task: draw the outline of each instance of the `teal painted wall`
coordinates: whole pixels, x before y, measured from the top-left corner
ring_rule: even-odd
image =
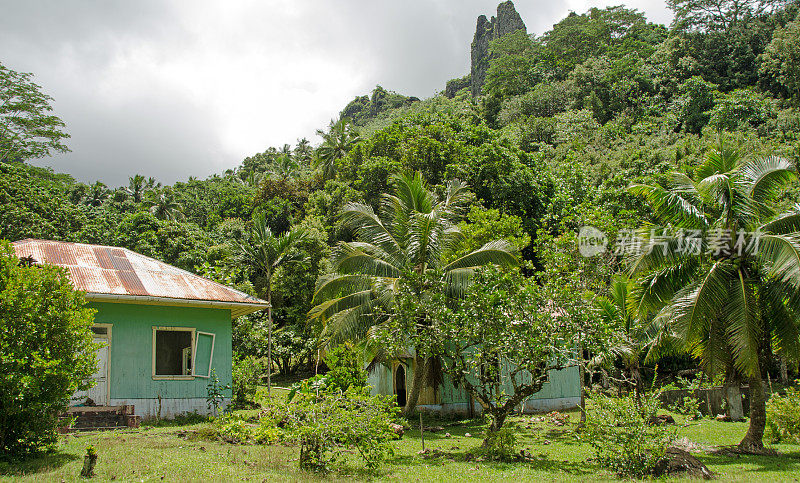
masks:
[[[548,380],[540,391],[531,396],[528,400],[569,398],[580,397],[580,387],[579,370],[577,365],[559,370],[549,370]],[[368,382],[373,388],[372,394],[393,394],[393,375],[390,369],[384,365],[380,365],[369,375]],[[465,389],[454,387],[450,378],[444,374],[442,385],[439,389],[442,404],[468,403],[469,399]],[[508,367],[504,367],[502,381],[503,387],[509,394],[513,392],[513,386],[507,378]],[[410,391],[411,381],[413,377],[413,364],[410,364],[406,375],[407,387]]]
[[[223,309],[158,306],[118,303],[90,303],[89,307],[97,309],[94,323],[113,324],[110,354],[110,398],[114,399],[165,398],[206,398],[208,379],[196,377],[192,380],[154,380],[152,376],[152,327],[189,327],[197,330],[216,334],[212,365],[222,386],[231,384],[232,355],[230,310]],[[230,398],[232,391],[226,390],[225,395]]]

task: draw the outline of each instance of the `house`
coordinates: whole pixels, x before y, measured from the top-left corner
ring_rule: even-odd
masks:
[[[524,413],[546,412],[579,407],[581,390],[579,369],[576,365],[562,369],[549,371],[549,379],[541,390],[526,400],[521,408]],[[464,388],[455,387],[451,379],[445,374],[441,374],[439,383],[434,387],[429,385],[422,388],[418,401],[418,408],[422,411],[427,411],[445,415],[471,416],[480,413],[482,409],[479,403],[471,398]],[[414,375],[414,359],[409,353],[390,362],[374,365],[369,372],[368,383],[372,388],[372,394],[395,395],[399,406],[405,405]],[[513,388],[507,377],[501,376],[501,384],[507,393],[513,393]],[[500,373],[507,376],[509,368],[503,368]]]
[[[207,386],[213,370],[223,387],[232,383],[232,319],[267,308],[267,302],[159,261],[123,248],[54,241],[26,239],[12,243],[17,257],[26,258],[34,263],[54,265],[65,268],[74,287],[85,292],[89,307],[97,311],[92,329],[96,341],[103,345],[98,351],[98,369],[93,378],[96,384],[88,390],[73,395],[70,406],[126,407],[136,415],[144,417],[167,417],[194,411],[207,414]]]

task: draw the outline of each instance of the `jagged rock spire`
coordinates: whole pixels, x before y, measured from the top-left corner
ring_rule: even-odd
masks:
[[[490,21],[484,15],[478,16],[476,30],[471,47],[471,57],[470,88],[473,96],[479,95],[483,86],[489,64],[489,42],[505,35],[521,29],[527,32],[525,24],[516,10],[512,1],[508,0],[498,5],[497,10],[497,17],[492,17]]]

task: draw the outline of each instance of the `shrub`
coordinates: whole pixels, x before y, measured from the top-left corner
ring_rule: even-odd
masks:
[[[680,402],[676,403],[674,408],[676,412],[689,416],[690,419],[697,420],[702,418],[702,413],[700,410],[700,404],[699,400],[694,397],[690,396],[685,396]]]
[[[762,94],[750,89],[737,89],[720,97],[711,111],[710,124],[713,128],[734,131],[742,125],[749,125],[753,127],[758,127],[776,116],[774,102]]]
[[[360,353],[352,343],[347,342],[336,347],[329,351],[324,358],[325,363],[330,369],[326,375],[330,386],[345,391],[350,387],[363,388],[367,385],[367,374],[363,367]]]
[[[352,387],[343,392],[338,390],[328,390],[316,395],[304,393],[298,393],[294,402],[286,406],[287,411],[285,424],[288,437],[300,446],[299,466],[303,469],[317,471],[326,471],[348,449],[355,450],[369,468],[375,469],[386,456],[392,454],[390,443],[396,436],[391,426],[396,420],[399,410],[394,403],[394,397],[381,395],[369,396],[366,389]]]
[[[7,457],[19,457],[28,455],[56,443],[57,437],[58,415],[66,409],[71,395],[77,390],[87,389],[90,385],[87,381],[96,369],[95,346],[90,328],[93,321],[94,311],[86,308],[84,294],[74,291],[64,269],[48,266],[29,266],[19,262],[8,242],[0,242],[0,455]]]
[[[649,423],[661,406],[655,394],[643,395],[638,402],[633,395],[621,398],[614,398],[600,395],[592,398],[592,405],[587,416],[587,431],[591,445],[600,464],[614,471],[621,477],[642,477],[652,473],[657,465],[665,456],[667,448],[675,436],[674,430],[666,426]]]
[[[324,375],[317,375],[299,382],[292,385],[286,399],[291,402],[297,393],[312,394],[316,395],[325,390],[332,390],[345,391],[351,387],[361,389],[366,387],[367,381],[367,374],[363,367],[360,355],[356,348],[350,343],[345,343],[334,348],[327,353],[324,360],[330,370]]]
[[[492,431],[487,427],[483,444],[480,450],[486,457],[487,459],[499,461],[508,461],[513,459],[516,455],[517,438],[515,432],[515,428],[511,425],[507,425],[496,431]]]
[[[248,356],[241,359],[235,360],[232,369],[233,397],[233,402],[236,407],[247,407],[252,406],[258,387],[262,375],[266,374],[266,365],[263,360],[252,356]]]
[[[207,395],[206,400],[208,409],[212,410],[212,413],[215,417],[218,413],[220,408],[224,402],[226,390],[231,390],[230,385],[221,385],[214,369],[212,369],[208,384],[207,385]]]
[[[255,430],[257,426],[240,415],[233,413],[229,413],[215,419],[213,424],[216,431],[217,436],[227,442],[240,444],[250,442],[254,437]]]
[[[800,407],[800,391],[796,388],[787,388],[785,395],[772,395],[768,401],[766,406],[767,418],[767,433],[773,442],[784,442],[800,444],[800,413],[797,408]]]

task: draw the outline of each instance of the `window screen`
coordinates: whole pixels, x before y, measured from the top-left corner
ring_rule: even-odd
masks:
[[[190,375],[192,366],[191,362],[192,344],[192,332],[187,330],[156,330],[155,341],[155,375]]]

